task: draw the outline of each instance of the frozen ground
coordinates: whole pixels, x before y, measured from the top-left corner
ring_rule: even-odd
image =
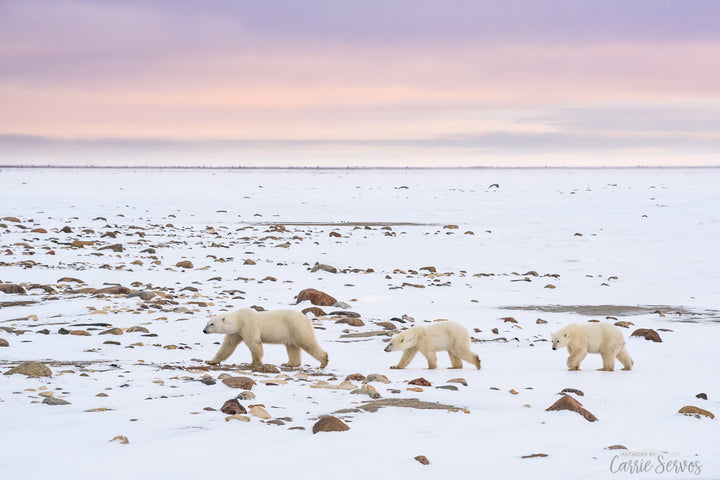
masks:
[[[52,378],[0,375],[1,478],[225,478],[233,476],[278,478],[299,472],[317,479],[413,476],[417,478],[720,478],[719,419],[684,417],[677,410],[690,404],[720,415],[717,342],[720,325],[720,169],[319,171],[0,169],[0,283],[22,285],[26,293],[0,293],[0,337],[10,344],[0,349],[0,367],[3,373],[24,360],[44,361],[52,370]],[[325,371],[305,353],[303,368],[275,374],[252,373],[245,368],[250,356],[244,344],[221,367],[202,370],[223,337],[201,334],[209,315],[254,304],[267,309],[292,307],[296,293],[307,287],[327,292],[360,314],[365,326],[352,327],[325,316],[313,320],[320,343],[331,355]],[[420,354],[407,370],[390,370],[401,354],[382,352],[388,335],[360,337],[351,334],[384,331],[379,321],[407,327],[396,320],[406,314],[419,323],[450,318],[470,329],[483,369],[448,370],[448,356],[439,353],[439,368],[430,372]],[[633,322],[624,332],[635,366],[632,371],[599,372],[600,357],[589,355],[579,373],[565,370],[566,351],[552,352],[547,339],[562,324],[592,320]],[[387,375],[391,383],[371,383],[384,399],[416,399],[458,407],[458,411],[385,407],[373,412],[357,409],[371,398],[340,389],[314,388],[320,380],[336,386],[352,373]],[[252,416],[250,422],[226,421],[219,408],[240,390],[197,380],[226,373],[253,377],[255,399],[240,401],[245,406],[261,404],[281,426]],[[591,423],[572,411],[545,411],[566,387],[583,391],[577,399],[599,419]],[[341,411],[350,431],[312,434],[312,427],[319,416]],[[115,284],[157,293],[152,299],[88,292]],[[266,346],[264,362],[278,366],[287,360],[283,346]],[[637,327],[658,330],[662,344],[629,336]],[[52,406],[41,403],[49,391],[71,404]],[[413,392],[407,382],[420,376],[433,384]],[[683,461],[701,465],[700,472],[674,472]],[[616,471],[639,459],[647,472]],[[337,267],[341,272],[310,271],[316,262]],[[113,326],[124,330],[122,335],[98,335]],[[60,329],[85,331],[88,335],[61,335]],[[420,454],[430,459],[427,467],[413,459]],[[182,259],[192,261],[193,268],[175,267]],[[143,326],[149,333],[126,331],[132,326]],[[122,252],[100,248],[120,244]],[[468,384],[447,383],[460,376]],[[628,450],[607,450],[618,443]],[[453,384],[458,391],[435,388]],[[124,435],[130,442],[109,441]]]

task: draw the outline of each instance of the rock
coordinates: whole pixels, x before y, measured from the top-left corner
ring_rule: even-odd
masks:
[[[271,415],[261,406],[256,405],[251,408],[250,407],[249,413],[252,415],[262,419],[270,419]]]
[[[60,232],[65,233],[72,233],[72,231],[71,227],[67,226],[66,226],[61,229],[60,228]]]
[[[346,324],[353,327],[361,327],[365,325],[363,321],[361,319],[357,318],[344,317],[335,321],[336,324]]]
[[[331,296],[325,293],[318,290],[312,289],[304,289],[297,295],[296,300],[297,298],[296,305],[304,301],[310,301],[312,305],[321,306],[334,306],[337,302],[337,300]]]
[[[630,336],[637,337],[641,337],[654,342],[662,342],[662,341],[659,335],[655,330],[649,329],[636,329]]]
[[[422,267],[418,270],[423,271],[427,271],[431,273],[436,273],[437,271],[437,269],[433,266],[425,266],[427,267]]]
[[[179,268],[191,269],[194,267],[193,266],[192,262],[191,262],[187,260],[183,261],[177,262],[175,266]]]
[[[0,347],[9,347],[9,342],[6,340],[2,338],[0,338]]]
[[[226,385],[232,388],[239,388],[245,390],[251,390],[256,383],[251,378],[247,377],[230,377],[222,379],[222,382]]]
[[[204,384],[209,386],[217,384],[216,383],[216,382],[213,378],[209,377],[203,377],[198,380],[199,381]]]
[[[111,250],[114,252],[118,253],[123,252],[123,245],[121,244],[112,244],[114,245],[109,245],[101,248],[98,250]]]
[[[336,308],[342,309],[344,310],[348,310],[352,308],[352,306],[344,302],[339,302],[339,301],[332,305]]]
[[[81,284],[86,283],[76,278],[70,277],[63,277],[56,282],[59,283],[77,283]]]
[[[597,421],[597,418],[591,413],[587,410],[583,408],[581,403],[574,399],[574,398],[564,394],[561,398],[552,405],[545,410],[548,411],[568,410],[576,412],[580,414],[587,420],[591,422]]]
[[[21,374],[27,375],[29,377],[48,377],[52,375],[51,370],[45,365],[41,363],[33,361],[24,362],[13,368],[4,373],[4,375]]]
[[[323,310],[318,307],[309,307],[302,310],[302,313],[307,315],[307,313],[311,313],[316,317],[321,317],[326,315],[326,314]]]
[[[245,391],[238,394],[236,398],[239,400],[252,400],[256,398],[255,394],[250,391]]]
[[[261,373],[271,373],[275,374],[280,373],[280,371],[276,366],[269,364],[260,364],[262,365],[253,366],[252,368],[252,372]]]
[[[540,318],[539,318],[536,320],[536,324],[545,324],[549,323],[547,321]]]
[[[465,386],[469,386],[468,385],[467,381],[463,378],[456,378],[446,381],[449,383],[459,383]]]
[[[359,408],[368,412],[377,412],[378,409],[384,407],[397,407],[404,408],[425,409],[436,410],[459,411],[462,409],[449,405],[430,402],[421,401],[415,398],[394,398],[390,399],[374,400],[365,402]]]
[[[56,406],[57,405],[67,405],[71,404],[70,402],[60,398],[58,398],[51,396],[46,396],[42,402],[44,404]]]
[[[388,331],[396,330],[398,326],[390,322],[385,321],[381,322],[377,322],[376,325],[380,326],[385,330],[390,330]]]
[[[313,426],[313,434],[320,432],[325,432],[346,431],[350,429],[343,421],[336,417],[332,416],[324,416],[317,421]]]
[[[68,332],[70,335],[81,336],[91,336],[91,335],[88,331],[82,330],[71,330]]]
[[[625,321],[618,321],[613,324],[616,326],[624,328],[628,328],[634,324],[633,322]]]
[[[345,381],[357,381],[362,382],[365,380],[365,376],[359,373],[355,373],[353,374],[348,375],[345,377]]]
[[[247,413],[246,409],[239,403],[237,399],[233,398],[234,399],[227,400],[220,409],[222,413],[224,413],[228,415],[243,414]]]
[[[91,246],[95,243],[92,241],[88,241],[76,240],[71,243],[71,248],[83,248],[86,246]]]
[[[328,315],[333,316],[340,316],[359,319],[361,316],[360,314],[355,312],[349,311],[333,311],[328,314]]]
[[[369,396],[374,399],[382,398],[381,396],[373,386],[366,384],[361,387],[362,388],[351,390],[350,393],[353,394],[364,394]]]
[[[244,415],[238,414],[237,414],[225,417],[225,421],[236,420],[242,421],[245,422],[250,422],[250,417]]]
[[[250,259],[246,259],[243,263],[245,265],[256,265],[256,262]]]
[[[311,271],[311,273],[317,272],[318,270],[322,270],[334,274],[338,272],[337,268],[329,265],[323,264],[316,262]]]
[[[432,386],[432,384],[427,380],[422,377],[411,380],[407,383],[410,385],[415,385],[427,387]]]
[[[126,295],[132,292],[130,289],[126,287],[118,285],[114,285],[116,286],[112,286],[95,290],[94,293],[96,295],[102,294],[121,295]]]
[[[422,455],[417,455],[419,456],[414,457],[415,460],[424,465],[429,465],[430,462],[429,461],[426,456]]]
[[[700,393],[696,395],[696,398],[707,400],[708,398],[706,393]]]
[[[501,319],[506,323],[511,323],[516,324],[518,323],[516,319],[513,317],[502,317]]]
[[[543,458],[548,456],[547,454],[543,453],[536,453],[534,454],[526,455],[521,457],[522,459],[539,458]]]
[[[695,418],[699,418],[703,416],[713,419],[715,418],[714,414],[706,410],[693,406],[684,406],[677,412],[689,416],[694,416]]]
[[[14,284],[0,284],[0,292],[7,294],[24,294],[27,292],[26,291],[22,286]]]
[[[606,450],[628,450],[626,449],[628,448],[623,445],[615,444],[617,445],[612,445],[608,447],[606,447]]]
[[[123,330],[119,328],[115,327],[117,328],[112,328],[99,333],[98,335],[109,335],[107,334],[116,335],[123,335]]]
[[[1,220],[15,223],[20,223],[21,221],[17,217],[13,217],[9,216],[7,217],[5,217]]]
[[[454,391],[458,391],[459,390],[457,386],[453,385],[445,385],[441,386],[437,386],[436,388],[438,389],[442,389]]]
[[[128,294],[128,298],[138,297],[144,301],[146,301],[150,300],[157,295],[155,292],[147,291],[139,291],[137,292],[132,292]]]
[[[126,331],[128,333],[140,332],[143,333],[149,333],[149,331],[147,328],[140,326],[131,326],[133,327],[129,327]]]
[[[129,441],[127,437],[125,436],[119,435],[109,440],[109,442],[118,441],[121,443],[119,444],[125,445],[129,444]]]
[[[581,391],[577,389],[571,388],[564,388],[559,394],[573,393],[574,394],[578,396],[584,396],[584,392]]]
[[[390,384],[391,383],[389,379],[384,375],[380,374],[371,374],[366,377],[366,378],[363,383],[367,384],[368,383],[374,382],[378,382],[386,384]]]

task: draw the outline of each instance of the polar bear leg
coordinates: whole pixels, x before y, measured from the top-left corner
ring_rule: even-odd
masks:
[[[301,347],[304,350],[314,358],[320,362],[319,368],[324,368],[327,366],[329,359],[328,354],[321,348],[317,342],[313,342],[313,343],[305,345]],[[298,359],[300,358],[298,353]],[[299,366],[299,359],[298,364]]]
[[[436,369],[437,367],[437,356],[435,351],[433,350],[424,350],[420,352],[426,357],[428,364],[428,368],[431,369]]]
[[[235,350],[238,345],[243,341],[242,337],[238,334],[227,334],[220,348],[213,359],[206,362],[207,364],[212,365],[216,365],[227,359]]]
[[[568,346],[568,349],[571,353],[567,361],[567,365],[570,371],[575,371],[579,370],[580,364],[587,354],[587,347],[582,347],[571,350]]]
[[[290,367],[299,367],[301,364],[301,348],[295,345],[286,345],[286,349],[288,354],[288,362],[283,364],[283,366]]]
[[[631,370],[634,363],[632,359],[629,355],[624,345],[620,350],[620,351],[617,355],[617,359],[621,362],[623,366],[623,370]]]
[[[481,362],[478,356],[472,352],[469,348],[463,346],[454,350],[454,355],[459,358],[473,365],[478,369],[481,369]],[[462,368],[462,363],[461,361],[459,368]]]
[[[609,352],[605,353],[601,353],[603,364],[603,368],[599,369],[601,371],[613,371],[616,357],[620,352],[616,350]]]
[[[259,339],[254,341],[250,341],[246,340],[246,343],[250,351],[251,355],[251,366],[258,366],[262,365],[262,360],[264,352],[262,343]]]
[[[461,358],[460,358],[452,353],[452,352],[448,351],[451,363],[451,369],[461,369],[463,366]]]
[[[398,364],[389,368],[393,369],[404,369],[412,360],[419,350],[415,347],[411,347],[403,352],[403,354]]]

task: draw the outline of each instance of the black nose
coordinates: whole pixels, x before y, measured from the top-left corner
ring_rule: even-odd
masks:
[[[207,330],[205,329],[203,329],[203,333],[208,334]]]
[[[556,347],[554,346],[553,345],[552,350],[556,350]]]

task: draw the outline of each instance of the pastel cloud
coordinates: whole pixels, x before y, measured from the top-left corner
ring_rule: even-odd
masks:
[[[280,162],[294,152],[285,141],[307,141],[302,148],[320,151],[319,141],[334,156],[353,158],[357,150],[385,151],[383,158],[432,146],[462,164],[491,150],[496,157],[524,155],[533,145],[547,155],[588,151],[602,141],[617,145],[624,159],[641,150],[679,159],[684,142],[702,140],[696,163],[716,162],[716,118],[720,118],[720,63],[720,36],[708,19],[720,9],[714,2],[687,2],[682,9],[665,2],[552,2],[541,9],[538,2],[508,1],[501,6],[484,2],[211,2],[27,2],[0,2],[0,133],[18,156],[17,135],[73,140],[78,148],[98,145],[93,139],[120,139],[126,144],[148,138],[187,143],[237,152],[248,150],[252,141],[252,149]],[[661,138],[671,132],[674,141]]]

